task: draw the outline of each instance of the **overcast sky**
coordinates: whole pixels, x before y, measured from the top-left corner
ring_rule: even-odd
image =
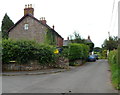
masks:
[[[15,24],[24,14],[24,10],[25,4],[32,4],[34,9],[34,16],[38,19],[41,17],[45,17],[47,21],[47,24],[52,27],[54,23],[55,27],[55,30],[66,40],[69,35],[73,34],[74,31],[76,31],[80,33],[81,37],[87,39],[88,35],[90,35],[91,39],[95,44],[95,46],[101,47],[101,45],[106,38],[108,38],[108,31],[110,31],[110,35],[115,36],[119,35],[118,34],[117,23],[117,1],[119,0],[115,0],[115,5],[113,13],[113,17],[112,15],[113,3],[114,0],[1,0],[0,5],[0,22],[1,22],[5,14],[6,12],[8,15],[13,21]],[[112,17],[112,21],[111,19]]]

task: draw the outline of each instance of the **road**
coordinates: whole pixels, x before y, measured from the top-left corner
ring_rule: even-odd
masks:
[[[2,80],[3,86],[3,93],[117,93],[117,92],[112,86],[110,79],[110,74],[108,65],[107,60],[99,60],[95,62],[89,62],[84,65],[80,67],[78,67],[69,71],[58,73],[43,75],[34,75],[10,76],[3,76],[3,82]]]

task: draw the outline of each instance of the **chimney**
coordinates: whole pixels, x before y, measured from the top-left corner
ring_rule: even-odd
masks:
[[[29,14],[33,15],[34,17],[34,8],[32,8],[32,4],[27,4],[29,5],[25,5],[24,11],[24,15]]]
[[[90,40],[91,40],[89,35],[88,38]]]
[[[45,17],[41,17],[40,20],[42,23],[42,24],[46,24],[47,22],[45,19]]]
[[[68,42],[69,41],[69,37],[67,37]]]
[[[54,25],[52,26],[53,28],[54,31]]]

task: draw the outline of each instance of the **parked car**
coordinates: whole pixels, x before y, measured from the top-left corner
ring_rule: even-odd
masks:
[[[93,54],[94,57],[98,60],[99,59],[97,54]]]
[[[89,55],[88,60],[88,62],[95,62],[96,61],[96,57],[93,55]]]

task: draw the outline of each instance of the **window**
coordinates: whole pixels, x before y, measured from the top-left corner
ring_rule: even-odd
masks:
[[[25,24],[24,27],[25,30],[28,30],[28,24]]]

